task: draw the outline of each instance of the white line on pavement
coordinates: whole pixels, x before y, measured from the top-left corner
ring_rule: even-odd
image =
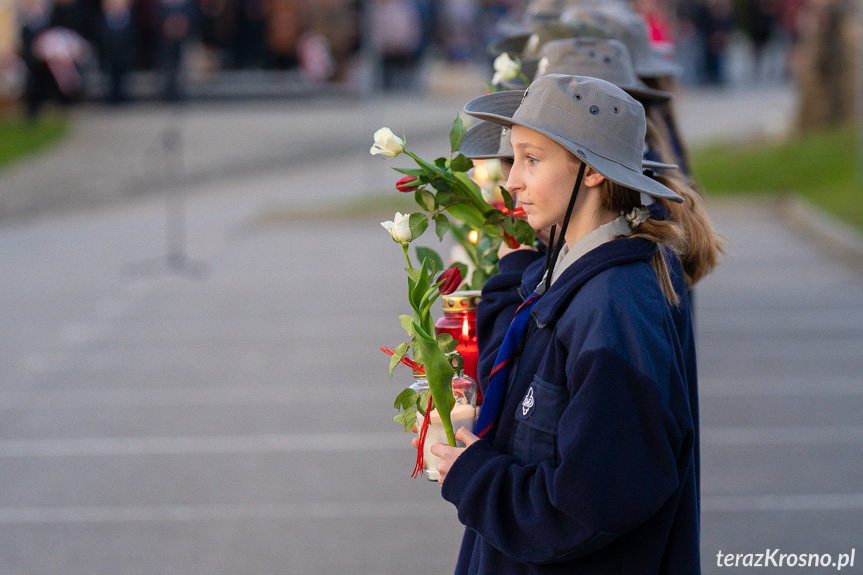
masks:
[[[317,502],[299,503],[167,505],[121,506],[16,507],[0,508],[0,524],[48,524],[219,521],[246,520],[283,520],[292,521],[316,519],[363,519],[455,516],[455,511],[445,502],[404,501],[400,502]],[[842,494],[757,495],[735,496],[707,496],[703,498],[703,511],[708,513],[721,512],[789,512],[812,511],[863,511],[863,493]]]
[[[137,437],[9,440],[0,440],[0,458],[81,457],[110,456],[179,455],[258,453],[293,453],[316,452],[404,450],[410,449],[408,438],[403,434],[395,432],[363,433],[345,433],[271,434],[262,435],[234,436]]]
[[[701,440],[702,444],[727,445],[810,444],[838,444],[863,443],[863,426],[850,426],[810,426],[788,427],[710,427],[702,429]]]
[[[291,504],[243,504],[120,506],[38,507],[0,508],[0,524],[22,524],[132,522],[181,522],[204,521],[255,520],[363,519],[456,516],[455,509],[444,501],[436,502],[405,501],[401,502],[315,502]]]
[[[316,403],[323,401],[344,403],[369,402],[378,402],[389,395],[378,388],[374,389],[369,386],[320,384],[316,385],[296,385],[287,383],[276,385],[206,387],[176,387],[61,389],[45,389],[0,391],[0,410],[69,409],[136,408],[192,406],[223,406]]]
[[[767,511],[854,511],[863,510],[863,493],[849,493],[847,494],[809,494],[787,495],[743,495],[721,496],[704,496],[702,500],[702,510],[706,512]]]

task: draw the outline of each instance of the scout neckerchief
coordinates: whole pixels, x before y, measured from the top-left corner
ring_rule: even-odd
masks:
[[[556,247],[547,251],[545,281],[544,286],[540,286],[519,306],[505,335],[489,377],[489,381],[474,431],[478,437],[493,441],[498,418],[508,385],[509,376],[515,354],[525,336],[532,308],[550,286],[555,263],[564,243],[567,226],[574,207],[575,200],[587,165],[582,161]],[[555,227],[552,227],[549,249],[554,244]]]

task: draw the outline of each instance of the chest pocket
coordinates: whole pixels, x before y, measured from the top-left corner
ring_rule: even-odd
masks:
[[[569,395],[567,388],[550,384],[535,376],[516,410],[515,418],[517,422],[514,439],[513,454],[521,464],[537,463],[548,460],[559,463],[557,448],[558,423],[568,403]]]

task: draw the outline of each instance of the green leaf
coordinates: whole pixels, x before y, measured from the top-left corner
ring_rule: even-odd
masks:
[[[428,226],[428,216],[420,213],[412,213],[409,218],[409,222],[411,235],[411,241],[414,241],[422,235]]]
[[[473,228],[478,229],[485,225],[485,219],[482,212],[473,205],[466,203],[456,203],[447,207],[446,210],[453,218]]]
[[[409,315],[399,315],[399,320],[403,328],[409,337],[414,335],[412,328],[413,316]]]
[[[511,195],[508,191],[504,186],[499,186],[499,189],[504,202],[506,208],[510,211],[514,209],[514,201]]]
[[[416,283],[409,295],[410,302],[416,314],[422,309],[423,303],[422,298],[431,286],[428,268],[428,260],[423,258]],[[421,321],[421,318],[415,316],[415,322]],[[416,323],[413,325],[416,327]]]
[[[460,115],[457,115],[453,123],[450,135],[451,150],[454,154],[457,149],[458,150],[466,134],[466,130]]]
[[[416,425],[417,419],[417,413],[416,406],[405,410],[392,417],[393,421],[402,425],[406,433],[410,433]]]
[[[490,225],[498,225],[506,219],[510,220],[513,218],[507,218],[501,211],[496,209],[492,209],[483,214],[487,224]]]
[[[433,216],[435,223],[435,230],[438,237],[441,242],[444,238],[447,232],[450,228],[450,223],[448,218],[442,213],[438,213]]]
[[[459,184],[459,190],[463,191],[464,195],[468,196],[480,212],[485,212],[493,207],[484,200],[481,190],[478,185],[474,182],[468,174],[463,172],[456,172],[455,177]]]
[[[405,175],[413,176],[420,179],[424,182],[428,182],[428,179],[425,171],[421,169],[414,169],[392,168],[396,171]]]
[[[443,261],[440,255],[432,249],[418,246],[416,249],[417,256],[421,261],[424,259],[428,259],[431,265],[430,268],[433,274],[439,271],[443,271],[444,267]]]
[[[394,369],[398,366],[401,360],[405,355],[409,348],[409,343],[402,343],[393,350],[394,354],[391,358],[389,369],[389,375],[390,379],[392,378]]]
[[[480,289],[486,282],[490,278],[483,268],[479,268],[474,271],[471,280],[471,289]]]
[[[438,205],[445,207],[455,202],[460,201],[456,195],[450,190],[438,190],[436,197]]]
[[[462,154],[458,154],[453,160],[451,164],[451,169],[455,172],[466,172],[473,168],[474,165],[472,160],[471,160]]]
[[[438,192],[448,192],[452,190],[452,183],[448,178],[437,176],[429,182]]]
[[[535,232],[527,222],[523,220],[516,220],[513,224],[513,233],[511,233],[520,244],[531,245],[535,242]]]
[[[444,334],[438,335],[436,339],[438,344],[439,349],[446,354],[452,353],[458,345],[458,341],[453,338],[451,334],[445,333]]]
[[[412,388],[410,387],[403,390],[396,398],[394,404],[394,408],[402,410],[408,409],[416,405],[417,397],[417,392]]]
[[[434,163],[437,167],[442,169],[446,168],[448,160],[447,158],[442,157],[435,159]]]
[[[435,195],[431,192],[425,188],[421,188],[416,191],[415,197],[420,205],[430,212],[435,210],[436,206],[436,202]]]
[[[436,407],[440,416],[450,445],[455,447],[455,440],[450,413],[455,404],[455,399],[452,393],[452,378],[454,374],[453,368],[444,354],[439,348],[435,339],[423,332],[420,328],[417,332],[417,339],[415,345],[420,348],[430,390]],[[415,330],[419,327],[415,325]]]

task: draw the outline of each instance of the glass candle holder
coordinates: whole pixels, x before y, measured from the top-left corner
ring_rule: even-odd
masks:
[[[456,349],[463,358],[463,371],[466,376],[476,381],[477,375],[478,349],[476,331],[476,305],[480,298],[481,291],[458,291],[442,298],[443,315],[435,324],[436,336],[448,332],[458,343]],[[482,403],[482,397],[479,391],[476,402],[477,406]]]

